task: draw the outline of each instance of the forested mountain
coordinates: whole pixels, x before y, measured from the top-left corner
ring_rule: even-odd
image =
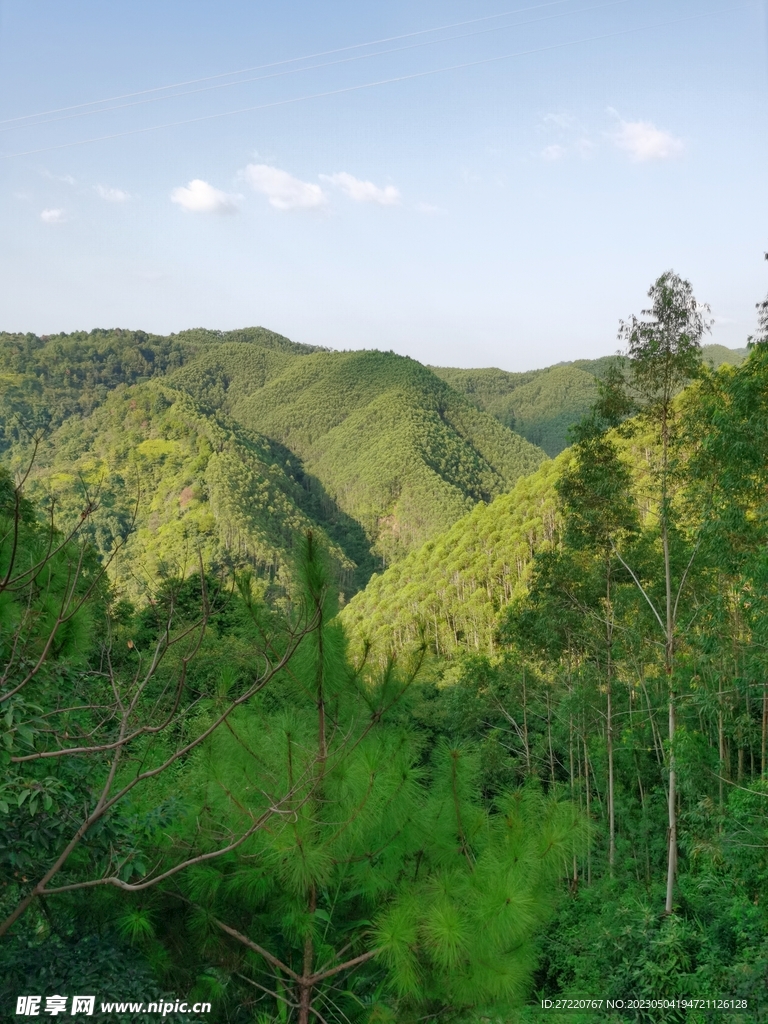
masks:
[[[55,428],[68,417],[86,415],[104,401],[109,392],[120,384],[131,384],[168,374],[198,356],[205,362],[207,352],[235,343],[260,351],[264,362],[313,352],[312,347],[297,344],[262,327],[225,332],[196,329],[165,337],[142,332],[118,329],[43,336],[0,333],[0,401],[3,411],[0,421],[0,452],[7,450],[18,436],[19,427],[28,432],[38,427]]]
[[[245,560],[283,584],[293,539],[314,523],[333,545],[342,589],[349,594],[364,585],[374,568],[390,563],[450,525],[482,500],[491,500],[540,463],[545,454],[471,404],[417,362],[389,352],[334,353],[311,350],[262,329],[221,334],[199,330],[163,338],[118,331],[46,338],[3,336],[3,442],[21,461],[26,438],[45,427],[46,440],[39,451],[31,481],[38,491],[53,488],[64,514],[75,512],[84,480],[93,488],[103,479],[100,500],[111,516],[102,522],[99,546],[102,554],[128,524],[132,493],[142,490],[137,530],[132,533],[123,561],[132,565],[139,559],[151,577],[160,563],[181,564],[198,543],[215,562]]]
[[[57,500],[61,524],[76,521],[86,495],[92,495],[101,508],[91,532],[98,551],[105,558],[123,536],[127,541],[113,567],[113,579],[128,596],[139,600],[161,573],[193,572],[199,555],[211,570],[248,564],[283,592],[289,588],[295,549],[307,530],[314,529],[331,555],[339,585],[347,594],[363,586],[373,566],[362,531],[318,487],[306,488],[300,461],[279,445],[219,415],[203,411],[188,395],[154,381],[128,387],[120,385],[89,417],[68,419],[39,449],[30,484],[30,493],[41,498],[48,493]]]
[[[562,530],[557,511],[555,484],[571,457],[568,451],[545,463],[532,475],[522,478],[512,490],[488,504],[481,504],[442,534],[371,580],[365,590],[356,596],[342,612],[342,619],[359,646],[364,640],[372,643],[379,656],[405,649],[417,642],[422,629],[438,656],[451,657],[463,651],[492,656],[496,650],[499,615],[525,587],[530,561],[541,545],[554,543]]]
[[[543,460],[543,453],[480,411],[417,362],[388,352],[356,352],[348,353],[319,353],[292,363],[283,374],[234,405],[233,417],[285,445],[301,457],[308,472],[318,479],[340,507],[363,526],[377,554],[390,563],[450,525],[479,501],[496,497]]]
[[[498,369],[472,370],[434,368],[434,372],[456,389],[464,392],[471,401],[554,457],[568,445],[568,429],[581,418],[595,400],[598,391],[592,374],[565,364],[544,370],[521,373],[509,373]]]
[[[601,379],[609,368],[617,363],[616,356],[606,356],[597,359],[573,361],[538,370],[514,373],[493,368],[473,370],[432,367],[435,373],[457,390],[465,394],[477,407],[486,411],[553,457],[570,444],[569,429],[587,413],[597,396],[596,379]],[[702,347],[703,362],[717,367],[723,363],[738,365],[748,353],[746,348],[732,350],[715,344]]]
[[[563,1024],[752,1024],[768,1021],[768,818],[768,560],[768,301],[748,357],[699,346],[708,325],[688,283],[668,271],[650,289],[653,309],[623,326],[626,362],[609,357],[515,375],[498,370],[434,370],[392,353],[315,351],[259,329],[227,334],[195,330],[165,339],[116,331],[44,339],[5,335],[0,344],[4,465],[0,470],[0,1017],[11,1019],[20,992],[61,1001],[62,993],[93,992],[105,1018],[139,1024],[148,998],[172,1024],[420,1024],[529,1024],[542,1018],[541,999],[568,999]],[[550,449],[553,459],[509,427],[511,419]],[[700,1012],[700,997],[730,1001]]]

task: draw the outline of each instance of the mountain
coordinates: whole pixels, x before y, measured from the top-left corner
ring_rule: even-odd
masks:
[[[127,525],[137,486],[144,495],[125,566],[143,565],[150,576],[166,564],[184,562],[197,544],[214,563],[247,559],[269,582],[285,587],[297,535],[312,528],[330,550],[342,591],[348,596],[363,588],[373,572],[417,552],[425,542],[442,536],[476,507],[481,520],[485,506],[566,446],[568,429],[594,402],[596,381],[615,356],[515,374],[496,369],[465,370],[426,367],[409,358],[378,351],[334,352],[296,343],[261,327],[227,332],[196,329],[167,336],[118,329],[43,336],[0,333],[0,452],[18,463],[32,433],[47,432],[32,479],[35,489],[53,488],[65,514],[78,512],[82,482],[100,483],[102,512],[96,538],[102,552]],[[704,354],[715,363],[740,361],[744,352],[708,345]]]
[[[127,527],[137,489],[142,492],[136,531],[132,534],[118,575],[135,597],[139,583],[128,579],[137,564],[148,579],[167,565],[187,564],[197,546],[214,565],[245,558],[273,583],[286,584],[296,536],[311,528],[325,538],[346,595],[363,587],[374,570],[393,561],[445,529],[482,500],[491,500],[541,463],[545,454],[483,412],[415,361],[386,352],[333,353],[296,344],[259,327],[237,332],[189,331],[167,337],[117,330],[47,337],[0,335],[0,445],[18,463],[31,433],[46,432],[32,478],[33,491],[53,490],[63,517],[78,515],[83,486],[99,487],[101,510],[94,540],[103,553]]]
[[[541,540],[554,541],[559,530],[554,483],[570,459],[570,449],[553,460],[545,461],[535,473],[519,480],[513,489],[489,504],[481,504],[445,532],[382,573],[372,577],[365,590],[355,596],[342,611],[342,620],[357,645],[369,640],[380,656],[416,642],[422,629],[439,656],[446,656],[465,650],[491,655],[495,648],[495,632],[499,610],[506,606],[525,583],[525,570]]]
[[[478,407],[544,450],[552,458],[568,445],[568,428],[580,420],[596,400],[597,388],[594,374],[570,364],[563,364],[546,369],[521,373],[511,373],[497,369],[470,370],[433,368],[435,373],[457,390],[461,391]]]
[[[194,329],[166,336],[121,329],[97,330],[39,337],[33,334],[0,333],[0,455],[26,434],[40,428],[55,429],[69,417],[87,415],[100,405],[117,386],[163,377],[199,357],[202,367],[210,367],[209,353],[230,348],[242,352],[258,352],[269,365],[317,350],[309,346],[297,344],[273,332],[259,327],[227,332]]]
[[[107,554],[120,536],[129,536],[112,575],[122,590],[134,599],[166,572],[186,572],[196,565],[199,551],[206,566],[217,567],[248,563],[281,594],[289,590],[294,554],[300,537],[312,529],[330,554],[341,590],[351,593],[364,584],[374,567],[360,528],[334,506],[331,499],[307,488],[300,462],[279,445],[197,405],[189,396],[156,381],[130,386],[121,385],[87,418],[72,417],[41,446],[28,489],[34,498],[47,493],[57,498],[59,522],[73,522],[79,515],[86,491],[100,504],[91,526],[91,536],[101,554]]]
[[[562,363],[545,369],[514,373],[495,368],[469,369],[430,367],[434,373],[456,390],[461,392],[478,408],[486,411],[553,457],[569,445],[569,429],[587,413],[597,397],[596,379],[601,378],[610,366],[617,362],[617,356],[613,355]],[[716,368],[723,363],[738,365],[746,358],[747,348],[729,349],[721,345],[703,345],[704,362]]]
[[[340,508],[362,525],[375,552],[388,564],[448,527],[480,501],[488,501],[510,488],[519,477],[534,470],[545,457],[544,453],[479,408],[418,362],[390,352],[319,352],[291,362],[282,374],[233,404],[232,415],[240,423],[283,444],[301,458],[307,472],[317,479]]]

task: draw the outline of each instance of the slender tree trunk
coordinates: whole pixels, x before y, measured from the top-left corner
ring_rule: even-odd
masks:
[[[609,867],[611,875],[613,874],[615,859],[615,817],[614,784],[613,737],[611,680],[609,674],[607,688],[607,743],[608,765],[608,803],[609,825]]]
[[[674,630],[669,542],[667,526],[666,487],[662,498],[664,506],[663,515],[662,538],[665,568],[666,614],[665,666],[668,691],[669,737],[668,854],[665,912],[670,914],[673,909],[675,879],[677,868],[677,798],[676,785],[677,777],[675,752],[676,714],[673,666],[674,650]],[[666,475],[666,464],[664,470]]]
[[[571,710],[569,716],[569,769],[570,791],[571,802],[575,802],[575,781],[574,758],[573,731],[573,715],[572,710],[573,692],[571,676],[570,659],[570,654],[569,652],[568,673],[568,685]],[[573,855],[573,865],[572,889],[575,893],[578,887],[578,864],[575,849]]]
[[[552,739],[551,718],[551,697],[548,687],[546,693],[547,715],[547,722],[548,742],[550,766],[550,775],[552,788],[556,783],[555,774],[555,768]]]
[[[305,940],[303,957],[302,978],[299,983],[299,1024],[308,1024],[309,1020],[313,986],[309,980],[313,972],[313,957],[314,953],[312,937],[309,933]],[[316,909],[317,893],[314,883],[310,890],[308,911],[313,915]]]
[[[529,778],[531,774],[531,764],[529,743],[528,736],[527,713],[527,694],[525,668],[523,670],[522,682],[523,684],[523,734],[526,763],[526,773]]]
[[[723,787],[723,776],[725,772],[725,744],[724,731],[723,712],[722,673],[719,673],[718,678],[718,751],[720,768],[719,777],[719,808],[722,812],[724,798]]]
[[[608,803],[609,825],[609,870],[613,877],[615,859],[615,817],[614,784],[613,729],[612,700],[612,631],[613,627],[611,597],[611,584],[610,551],[607,555],[606,590],[606,651],[607,655],[606,664],[606,688],[607,692],[606,725],[606,736],[608,767]]]
[[[669,821],[667,882],[665,909],[666,913],[671,913],[673,908],[674,887],[677,864],[677,815],[676,770],[673,746],[676,725],[675,716],[675,704],[673,696],[670,691],[669,711],[670,756],[668,813]]]
[[[586,728],[583,734],[584,760],[585,783],[586,803],[586,812],[588,821],[591,821],[591,803],[590,786],[589,763],[586,736]],[[591,885],[591,857],[590,846],[587,847],[587,885]]]

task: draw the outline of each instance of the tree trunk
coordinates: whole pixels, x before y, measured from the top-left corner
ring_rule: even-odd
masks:
[[[547,722],[548,742],[550,766],[550,773],[551,783],[554,788],[556,782],[555,773],[555,767],[552,741],[551,718],[551,697],[548,686],[546,692],[547,714]]]
[[[309,1020],[313,985],[309,982],[313,972],[313,942],[311,933],[306,936],[304,947],[302,977],[298,983],[299,993],[299,1013],[298,1020],[299,1024],[309,1024]],[[309,911],[312,916],[316,910],[317,898],[317,891],[315,885],[312,885],[309,896]]]
[[[615,817],[613,739],[612,708],[611,677],[609,673],[607,685],[607,744],[608,766],[608,802],[609,824],[609,866],[611,877],[613,874],[615,859]]]
[[[526,774],[529,778],[531,774],[531,768],[530,751],[528,737],[527,714],[527,694],[525,672],[523,668],[522,686],[523,690],[523,735],[525,751],[526,765]]]
[[[725,747],[724,728],[722,703],[723,699],[722,688],[722,672],[718,676],[718,750],[720,770],[719,775],[719,807],[722,812],[724,798],[723,787],[723,776],[725,773]]]
[[[587,818],[591,823],[591,813],[590,806],[591,802],[590,791],[589,762],[586,737],[586,729],[583,735],[584,759],[585,785],[586,801],[586,810]],[[591,846],[587,846],[587,885],[591,885]]]
[[[610,553],[607,553],[606,614],[606,638],[607,658],[606,671],[607,697],[606,720],[606,734],[608,769],[608,803],[609,825],[609,870],[612,878],[614,872],[615,854],[615,817],[614,784],[613,729],[612,704],[612,623]]]
[[[677,817],[676,794],[676,770],[673,746],[676,725],[674,696],[670,691],[669,708],[669,724],[670,746],[668,814],[669,821],[667,883],[665,909],[666,913],[671,913],[673,908],[674,890],[674,885],[677,866]]]
[[[677,867],[677,810],[675,740],[676,726],[676,716],[673,665],[674,651],[674,630],[670,557],[666,506],[667,496],[664,491],[662,500],[664,507],[662,533],[662,538],[665,568],[666,614],[665,666],[667,679],[669,724],[668,729],[669,739],[668,856],[665,912],[669,915],[673,908],[675,878]]]

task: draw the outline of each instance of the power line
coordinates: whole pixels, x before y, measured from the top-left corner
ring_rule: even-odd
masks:
[[[558,43],[483,59],[327,91],[309,94],[192,118],[85,139],[53,146],[1,155],[5,159],[39,154],[92,143],[143,134],[168,128],[188,125],[239,114],[258,111],[308,100],[324,98],[470,68],[519,57],[537,54],[567,47],[604,40],[643,31],[662,29],[701,18],[749,8],[762,5],[763,0],[754,0],[748,3],[733,7],[691,15],[656,24],[635,27]]]
[[[551,6],[561,5],[573,0],[549,0],[549,2],[530,6],[483,17],[360,43],[302,56],[250,67],[238,70],[152,88],[40,112],[4,120],[0,120],[0,124],[7,124],[17,121],[59,113],[101,103],[114,102],[160,91],[164,91],[241,74],[250,73],[304,60],[314,59],[368,46],[384,44],[435,32],[444,31],[540,9]]]
[[[440,38],[341,59],[333,61],[291,69],[253,78],[249,78],[161,96],[153,96],[127,103],[87,110],[41,120],[18,124],[11,124],[1,121],[0,133],[4,133],[112,111],[164,100],[179,98],[234,86],[269,80],[303,72],[369,59],[375,57],[441,43],[464,39],[513,28],[520,28],[568,16],[572,14],[580,14],[633,2],[633,0],[609,0],[609,2],[596,5],[573,12],[565,12],[540,18]]]

